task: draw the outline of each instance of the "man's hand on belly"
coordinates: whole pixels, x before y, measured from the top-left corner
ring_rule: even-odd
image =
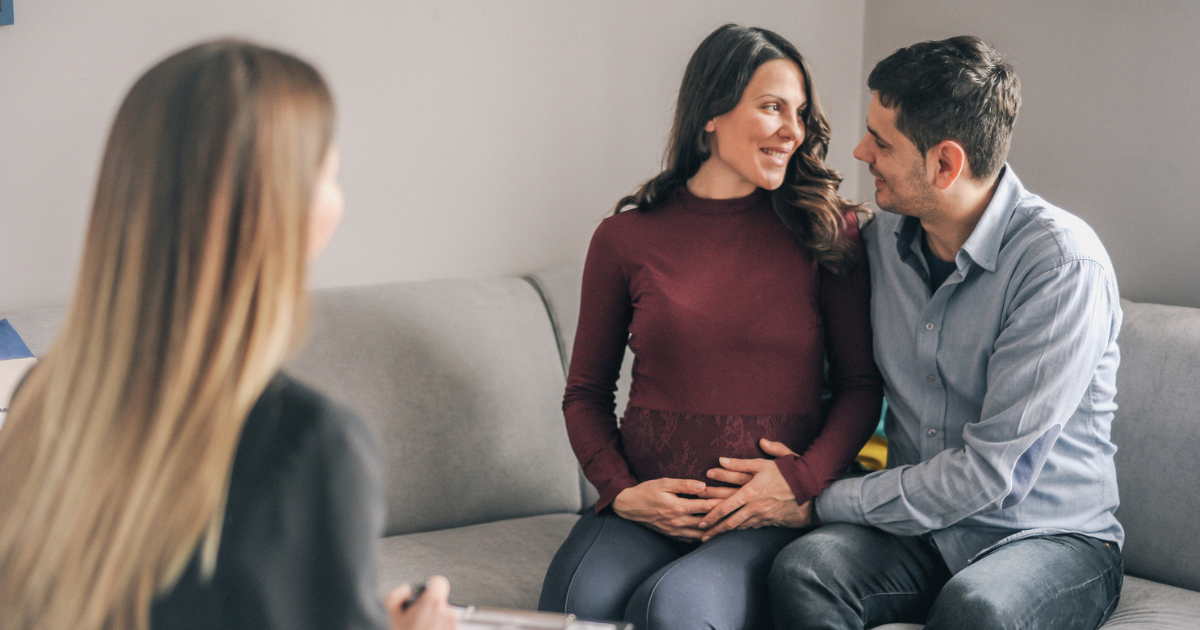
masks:
[[[810,525],[812,520],[812,501],[799,505],[794,494],[773,460],[763,459],[737,459],[724,457],[719,460],[722,467],[708,470],[708,476],[712,479],[742,487],[738,488],[708,488],[700,496],[723,500],[697,523],[699,530],[706,530],[701,538],[705,542],[720,534],[730,530],[774,526],[798,528]],[[763,451],[777,457],[794,453],[784,445],[763,439]]]
[[[662,478],[643,482],[622,491],[613,501],[612,506],[617,515],[629,520],[639,522],[665,535],[681,539],[698,540],[706,534],[698,525],[704,515],[721,503],[721,499],[687,498],[678,495],[700,495],[706,491],[706,484],[700,481],[680,479]]]

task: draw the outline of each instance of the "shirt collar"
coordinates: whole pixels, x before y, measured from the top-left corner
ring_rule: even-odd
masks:
[[[1024,191],[1023,186],[1011,167],[1006,163],[1002,170],[993,196],[986,209],[972,233],[961,249],[976,264],[991,272],[995,271],[999,250],[1003,241],[1004,233],[1018,202]],[[902,260],[917,252],[915,239],[920,232],[920,221],[914,217],[905,217],[895,226],[897,252]]]
[[[917,218],[909,216],[905,216],[897,224],[894,230],[896,237],[896,246],[898,255],[902,261],[907,260],[908,257],[915,254],[917,250],[914,246],[915,240],[921,229],[920,222]]]
[[[1023,186],[1011,167],[1005,163],[998,182],[993,197],[972,233],[962,247],[962,251],[966,252],[976,264],[991,272],[995,271],[999,252],[1007,226],[1024,191]]]

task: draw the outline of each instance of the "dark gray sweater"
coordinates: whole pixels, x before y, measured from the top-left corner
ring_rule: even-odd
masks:
[[[388,626],[377,582],[378,544],[384,521],[381,465],[373,433],[360,416],[281,374],[265,390],[246,420],[233,465],[231,485],[215,571],[210,581],[201,578],[198,552],[175,587],[155,600],[150,624],[153,630],[200,629],[382,629]]]

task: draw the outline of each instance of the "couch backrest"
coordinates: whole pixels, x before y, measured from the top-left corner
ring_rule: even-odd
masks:
[[[313,291],[313,311],[308,344],[286,369],[289,373],[356,409],[377,426],[387,470],[388,535],[556,512],[576,512],[582,507],[577,465],[567,439],[561,413],[561,398],[565,382],[556,338],[546,307],[535,288],[526,280],[512,278],[495,280],[437,281]],[[55,308],[3,314],[37,357],[47,350],[64,321],[65,309]]]
[[[1122,356],[1118,374],[1117,410],[1111,434],[1119,449],[1115,456],[1121,505],[1116,515],[1127,532],[1123,555],[1128,574],[1200,591],[1200,387],[1200,309],[1123,301],[1124,320],[1118,341]]]
[[[525,279],[502,279],[404,283],[314,291],[310,342],[287,368],[291,374],[360,411],[377,423],[388,472],[388,535],[401,534],[546,513],[579,511],[581,502],[575,459],[568,443],[560,409],[564,380],[555,335],[545,306],[537,291]]]
[[[443,281],[315,291],[310,343],[288,368],[293,374],[358,409],[377,422],[388,467],[388,532],[395,534],[543,513],[576,510],[582,505],[574,460],[567,443],[560,410],[564,365],[569,359],[578,313],[580,268],[564,267],[531,276],[538,290],[522,280]],[[1200,468],[1200,387],[1200,309],[1123,301],[1125,318],[1119,341],[1123,357],[1118,375],[1118,409],[1113,428],[1121,505],[1117,515],[1126,530],[1125,561],[1129,574],[1200,591]],[[61,325],[66,310],[59,308],[4,314],[36,356],[44,354]],[[624,407],[631,359],[627,356],[618,393],[618,412]]]

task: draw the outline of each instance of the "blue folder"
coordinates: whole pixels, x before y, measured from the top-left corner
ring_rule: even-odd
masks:
[[[0,360],[33,358],[34,354],[29,349],[6,318],[0,321]]]

